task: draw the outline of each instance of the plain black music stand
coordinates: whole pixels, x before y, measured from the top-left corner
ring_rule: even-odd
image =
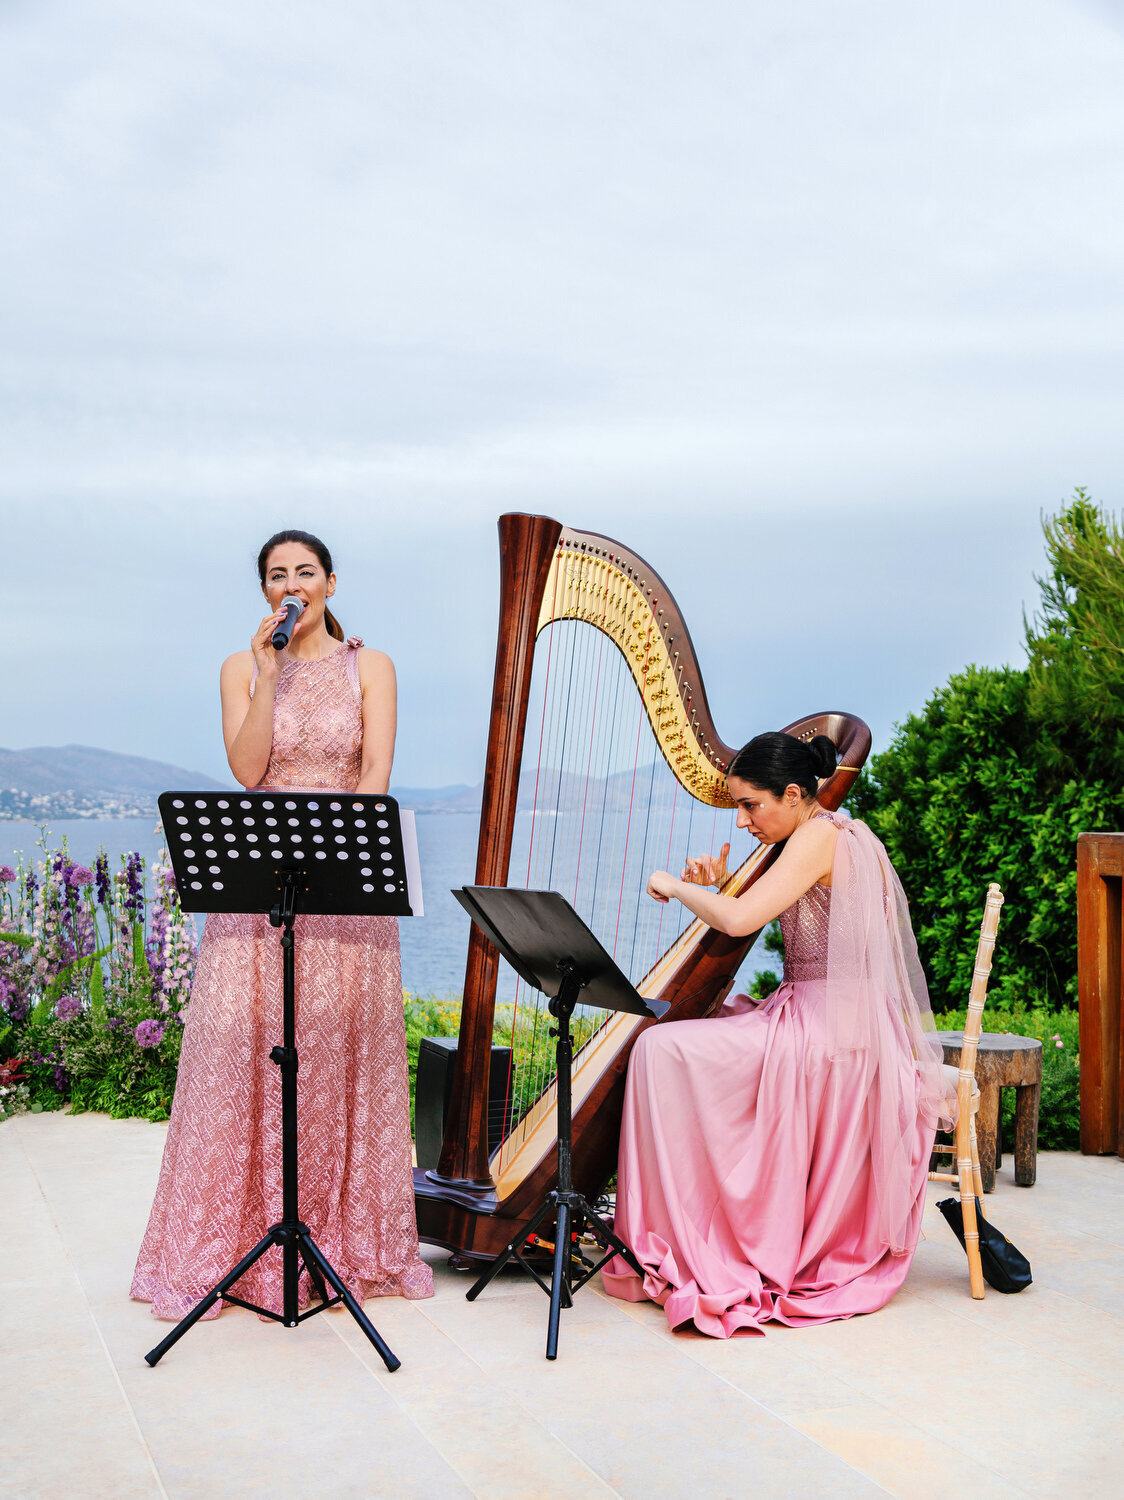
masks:
[[[269,1052],[281,1075],[282,1133],[282,1218],[144,1358],[152,1367],[220,1298],[291,1327],[342,1301],[391,1372],[401,1365],[314,1240],[298,1212],[297,1055],[295,1032],[295,916],[301,914],[411,916],[410,877],[417,865],[414,847],[408,859],[397,805],[393,798],[341,792],[303,793],[281,791],[266,793],[171,792],[160,795],[159,807],[182,907],[186,911],[268,913],[272,927],[283,927],[283,1042]],[[280,1314],[245,1301],[229,1291],[256,1261],[276,1245],[282,1250],[283,1310]],[[300,1313],[298,1283],[302,1262],[321,1303]]]
[[[619,1254],[639,1277],[644,1273],[630,1248],[611,1230],[572,1183],[572,1041],[569,1018],[579,1004],[655,1018],[668,1008],[665,1002],[643,1000],[569,903],[557,892],[471,886],[452,892],[480,929],[528,984],[551,997],[548,1008],[557,1021],[557,1158],[558,1184],[517,1235],[486,1269],[465,1295],[471,1301],[513,1260],[539,1284],[550,1298],[546,1358],[556,1359],[561,1308],[572,1306],[572,1296],[610,1259]],[[553,1266],[549,1285],[522,1253],[528,1238],[551,1215],[556,1218]],[[584,1221],[605,1253],[574,1280],[570,1252],[570,1235]]]

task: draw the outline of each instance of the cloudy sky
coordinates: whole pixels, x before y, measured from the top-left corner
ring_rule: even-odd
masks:
[[[1090,0],[952,0],[921,4],[672,0],[432,0],[300,3],[0,0],[0,500],[4,554],[2,745],[81,742],[223,774],[216,672],[261,617],[252,558],[279,525],[317,530],[336,552],[342,623],[396,657],[402,693],[397,783],[435,785],[480,775],[496,611],[495,517],[506,509],[536,510],[621,538],[664,574],[691,625],[720,729],[730,741],[820,708],[844,707],[869,719],[877,742],[964,663],[1016,661],[1042,555],[1039,521],[1080,484],[1109,507],[1121,505],[1124,292],[1124,5]]]

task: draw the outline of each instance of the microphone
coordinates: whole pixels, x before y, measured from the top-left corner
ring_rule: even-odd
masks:
[[[303,612],[304,606],[303,602],[294,596],[288,594],[282,601],[282,606],[286,609],[285,618],[276,625],[272,636],[271,643],[274,650],[283,650],[288,646],[295,623]]]

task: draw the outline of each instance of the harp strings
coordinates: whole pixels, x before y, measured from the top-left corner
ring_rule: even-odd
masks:
[[[536,647],[528,722],[538,728],[527,735],[510,879],[530,889],[560,889],[634,983],[642,979],[692,920],[684,907],[653,902],[644,889],[651,869],[663,867],[678,873],[688,854],[717,849],[733,830],[734,813],[701,805],[681,786],[658,750],[628,665],[606,632],[580,621],[562,619],[544,628]],[[555,1061],[547,999],[502,964],[498,1001],[511,1001],[511,1059],[504,1116],[518,1120],[553,1081]],[[582,1045],[609,1019],[606,1012],[579,1008],[574,1021],[575,1042]],[[517,1123],[501,1148],[500,1166],[522,1137]]]

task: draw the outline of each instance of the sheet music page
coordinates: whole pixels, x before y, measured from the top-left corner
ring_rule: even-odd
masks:
[[[400,808],[399,813],[403,850],[406,869],[409,902],[414,917],[424,917],[424,912],[421,871],[417,844],[415,814],[413,810],[404,810]]]

